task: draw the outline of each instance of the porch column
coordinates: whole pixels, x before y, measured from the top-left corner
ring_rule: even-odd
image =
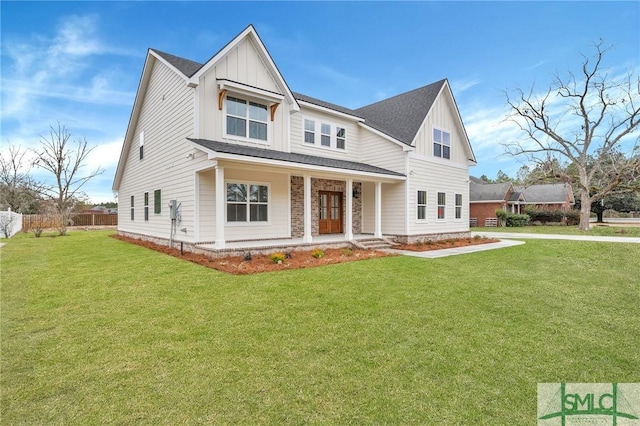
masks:
[[[353,197],[353,183],[352,179],[347,179],[346,184],[346,200],[345,231],[344,235],[346,240],[349,241],[353,240]]]
[[[217,165],[215,168],[215,191],[216,231],[215,244],[217,249],[221,249],[225,248],[225,197],[226,193],[225,188],[225,180],[224,167]]]
[[[303,217],[304,224],[304,228],[303,243],[312,243],[312,228],[311,224],[312,220],[311,207],[311,178],[308,174],[303,176],[304,182],[304,219]]]
[[[375,182],[374,209],[374,213],[375,217],[374,222],[375,222],[374,227],[374,238],[382,238],[381,223],[381,211],[382,213],[381,204],[381,187],[382,183],[378,181],[379,182]]]

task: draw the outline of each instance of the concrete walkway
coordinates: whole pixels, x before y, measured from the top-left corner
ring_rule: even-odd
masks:
[[[525,244],[525,241],[501,240],[500,242],[483,244],[461,247],[445,249],[433,250],[418,252],[414,251],[390,249],[385,251],[387,251],[391,253],[424,258],[437,258],[483,251],[509,247]]]
[[[640,238],[634,237],[595,236],[568,235],[554,234],[519,233],[501,232],[472,232],[472,236],[478,235],[489,238],[510,239],[544,239],[561,240],[584,241],[606,242],[627,243],[640,243]]]
[[[521,239],[544,239],[561,240],[584,241],[606,242],[627,243],[633,243],[640,244],[640,238],[632,237],[588,236],[552,234],[517,233],[500,232],[472,232],[472,236],[479,236],[496,239],[500,239],[500,242],[455,248],[435,250],[419,252],[389,249],[388,251],[392,253],[424,258],[437,258],[455,255],[472,253],[482,251],[516,246],[526,243],[523,241],[517,241]]]

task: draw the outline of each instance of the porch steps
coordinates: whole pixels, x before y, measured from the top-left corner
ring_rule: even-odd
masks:
[[[381,250],[393,248],[396,244],[388,240],[379,238],[371,238],[371,239],[352,241],[353,244],[362,249],[371,250]]]

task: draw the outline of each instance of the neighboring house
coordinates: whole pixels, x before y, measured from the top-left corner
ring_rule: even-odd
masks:
[[[260,241],[288,245],[351,241],[366,238],[389,238],[401,241],[469,235],[469,167],[476,162],[447,79],[353,110],[291,91],[253,27],[249,26],[203,65],[152,49],[148,52],[113,185],[119,196],[118,230],[121,234],[158,240],[173,240],[210,250],[256,247]]]
[[[482,180],[470,176],[470,220],[472,226],[496,226],[496,210],[500,209],[512,213],[524,213],[525,208],[530,207],[539,209],[568,211],[575,203],[571,186],[567,184],[548,184],[532,185],[527,187],[521,186],[514,186],[511,182],[489,184]]]

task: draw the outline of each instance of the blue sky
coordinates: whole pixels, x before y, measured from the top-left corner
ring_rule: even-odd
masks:
[[[521,135],[503,121],[506,112],[504,91],[516,88],[547,88],[555,72],[579,71],[583,54],[592,53],[591,45],[600,39],[613,46],[605,64],[616,74],[640,68],[640,2],[209,2],[0,2],[1,21],[1,150],[11,144],[36,148],[41,135],[47,134],[50,124],[64,123],[75,137],[84,137],[96,147],[86,169],[101,166],[106,171],[84,188],[94,203],[114,200],[111,185],[147,51],[150,47],[200,62],[204,62],[249,24],[253,24],[292,90],[353,109],[448,77],[479,164],[471,169],[472,175],[494,177],[500,169],[513,176],[522,163],[504,154],[502,143]]]

